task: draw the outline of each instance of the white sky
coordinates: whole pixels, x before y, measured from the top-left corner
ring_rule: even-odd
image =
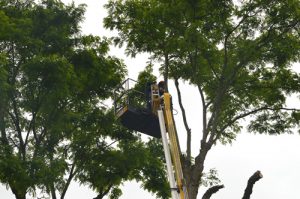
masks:
[[[213,168],[217,168],[221,181],[226,186],[211,198],[218,199],[241,198],[249,177],[256,171],[260,170],[264,176],[260,181],[255,184],[252,198],[259,199],[296,199],[300,198],[299,180],[300,178],[300,138],[298,134],[292,135],[269,136],[265,135],[255,135],[243,132],[238,136],[236,141],[231,145],[218,145],[211,150],[207,157],[205,165],[206,170]],[[102,19],[106,16],[106,12],[103,6],[108,0],[75,0],[76,4],[84,3],[88,5],[86,15],[86,19],[82,26],[83,33],[111,37],[112,33],[102,27]],[[193,132],[193,153],[194,155],[199,151],[200,135],[200,108],[199,103],[200,99],[197,90],[187,85],[182,85],[184,89],[182,91],[183,99],[183,103],[187,104],[186,109],[188,119]],[[124,49],[111,48],[111,54],[123,59],[128,68],[128,78],[136,79],[139,71],[143,70],[147,60],[147,54],[139,55],[133,59],[127,58],[124,54]],[[149,193],[141,189],[139,184],[132,182],[126,182],[122,188],[123,194],[120,199],[144,198],[142,199],[154,199],[155,197]],[[87,187],[78,185],[77,183],[73,182],[65,197],[67,199],[93,198],[97,195]],[[185,132],[181,120],[180,113],[174,117],[176,118],[180,141],[185,140]],[[13,199],[14,197],[11,192],[1,185],[0,188],[0,199]],[[174,108],[179,110],[179,106],[175,103],[176,101],[174,86],[170,84],[170,93],[173,93],[174,103]],[[206,189],[201,187],[198,198],[201,198]],[[300,73],[300,63],[294,65],[295,69]],[[290,103],[299,107],[299,102],[291,101]],[[63,2],[69,3],[73,0],[63,0]],[[186,143],[181,142],[183,149]]]

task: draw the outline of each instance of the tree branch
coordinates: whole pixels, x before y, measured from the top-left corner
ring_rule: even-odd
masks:
[[[78,170],[75,170],[75,162],[77,161],[74,161],[74,163],[72,165],[69,176],[67,180],[66,185],[65,185],[63,190],[61,194],[61,197],[59,198],[64,199],[66,193],[68,188],[69,188],[69,186],[71,182]]]
[[[1,144],[3,144],[7,145],[8,143],[6,132],[5,122],[4,113],[5,112],[3,107],[1,103],[0,106],[0,124],[1,140]]]
[[[200,86],[201,85],[197,85],[199,93],[200,93],[202,103],[203,111],[202,109],[202,114],[203,120],[202,118],[203,132],[203,136],[202,141],[206,141],[208,133],[207,124],[207,110],[208,104],[206,104],[204,95],[203,91]]]
[[[20,144],[17,148],[19,149],[22,154],[23,154],[23,141],[21,131],[18,120],[16,118],[13,114],[14,113],[9,112],[8,113],[10,116],[15,126],[15,129],[17,133],[17,136],[19,140]]]
[[[189,162],[191,159],[191,129],[188,124],[187,121],[185,109],[182,102],[181,93],[179,87],[179,83],[177,78],[175,78],[175,85],[177,92],[179,105],[182,113],[182,116],[184,124],[187,134],[187,158]]]
[[[13,145],[17,148],[19,147],[10,136],[8,139],[8,141],[11,141]]]
[[[212,195],[213,194],[219,191],[220,189],[224,188],[224,185],[217,185],[215,186],[214,186],[208,189],[203,196],[202,199],[210,199],[210,198]]]
[[[29,135],[33,125],[35,125],[32,123],[34,123],[36,115],[36,113],[32,112],[32,118],[29,124],[26,137],[24,145],[26,146],[28,142]]]
[[[109,184],[106,190],[105,191],[103,187],[102,186],[101,190],[97,196],[98,197],[92,198],[95,199],[101,199],[106,195],[107,195],[113,186],[113,184]]]
[[[272,108],[268,107],[264,106],[266,107],[262,107],[245,113],[237,116],[228,122],[226,125],[221,128],[220,132],[222,132],[227,128],[233,124],[240,119],[244,118],[248,116],[264,110],[269,110],[276,111],[280,110],[291,111],[300,111],[300,109],[290,108],[284,108],[286,107],[278,108]]]
[[[51,182],[50,189],[52,199],[57,199],[54,185],[54,182]]]
[[[250,199],[250,197],[252,193],[254,184],[258,181],[263,177],[262,173],[260,171],[256,171],[249,179],[243,196],[242,199]]]

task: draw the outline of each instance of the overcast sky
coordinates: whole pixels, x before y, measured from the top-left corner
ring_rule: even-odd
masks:
[[[237,199],[241,198],[248,179],[255,171],[259,170],[263,173],[263,178],[255,184],[254,191],[252,195],[252,199],[300,199],[300,193],[299,183],[300,175],[300,139],[299,134],[274,136],[258,135],[249,134],[244,130],[231,145],[218,145],[209,152],[205,165],[206,171],[215,167],[218,171],[220,180],[226,186],[211,198],[216,199]],[[82,28],[83,33],[104,36],[110,36],[115,33],[112,33],[102,27],[102,19],[106,16],[106,12],[103,6],[108,0],[75,0],[76,4],[84,3],[87,4],[87,10]],[[196,110],[201,110],[199,105],[200,100],[197,90],[187,85],[183,85],[183,103],[187,104],[186,109],[188,119],[193,132],[193,153],[194,155],[199,151],[200,135],[200,113]],[[128,77],[136,79],[139,71],[141,71],[146,64],[147,58],[146,54],[140,55],[133,59],[127,58],[124,54],[124,49],[112,48],[111,54],[123,59],[128,68]],[[137,183],[131,182],[126,182],[123,187],[121,199],[131,199],[135,198],[154,199],[155,197],[149,193],[141,189]],[[85,186],[81,186],[73,182],[65,198],[68,199],[91,199],[97,195]],[[11,192],[1,185],[0,188],[0,199],[13,199],[14,197]],[[181,120],[180,114],[175,116],[177,123],[180,140],[184,140],[184,129]],[[176,103],[176,98],[174,86],[170,84],[170,93],[173,93],[174,103],[174,108],[179,110],[179,106]],[[299,106],[299,101],[289,100],[290,105]],[[201,198],[206,188],[201,188],[198,198]],[[300,73],[300,65],[295,63],[294,68]],[[69,3],[73,0],[63,0],[63,2]],[[185,143],[181,142],[184,149]],[[156,69],[155,74],[159,75]]]

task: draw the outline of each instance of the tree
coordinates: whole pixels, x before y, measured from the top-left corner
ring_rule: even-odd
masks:
[[[102,133],[114,120],[108,116],[104,108],[99,105],[103,100],[111,96],[113,88],[123,80],[126,71],[121,61],[107,55],[109,42],[93,36],[80,36],[79,23],[82,19],[84,11],[84,6],[65,5],[59,1],[48,0],[35,5],[34,1],[12,1],[1,1],[0,38],[0,47],[1,51],[0,62],[0,113],[1,136],[0,155],[0,182],[8,185],[17,199],[26,198],[27,192],[34,193],[36,189],[41,189],[50,194],[52,198],[56,198],[56,191],[59,191],[62,199],[71,181],[78,170],[75,165],[77,157],[69,150],[74,137],[85,130],[93,131],[108,137],[113,133]],[[93,118],[97,125],[88,122],[88,118]],[[69,173],[68,179],[63,178]]]
[[[165,79],[173,79],[176,87],[183,119],[187,134],[187,143],[186,156],[182,157],[185,180],[189,190],[190,199],[195,199],[202,181],[205,159],[212,146],[218,142],[225,143],[232,142],[243,127],[239,121],[249,119],[248,131],[253,132],[264,133],[272,135],[291,132],[294,127],[299,127],[299,110],[293,107],[287,107],[286,100],[290,95],[299,94],[299,76],[290,65],[294,62],[299,61],[300,48],[299,29],[300,24],[299,1],[246,1],[240,2],[225,0],[200,1],[196,0],[185,1],[181,0],[166,1],[160,0],[145,0],[139,1],[127,0],[111,1],[106,6],[109,15],[105,18],[105,28],[118,30],[119,34],[114,40],[117,45],[126,45],[126,52],[133,56],[139,52],[151,52],[152,58],[162,62],[162,67]],[[199,154],[192,159],[191,150],[192,131],[189,127],[181,97],[179,80],[185,80],[197,87],[201,97],[202,113],[201,121],[202,127]]]
[[[61,1],[51,0],[45,0],[37,4],[32,1],[11,1],[0,2],[0,130],[1,134],[0,145],[0,182],[9,186],[17,199],[25,199],[28,192],[34,195],[38,189],[55,199],[59,196],[63,199],[72,180],[76,180],[83,184],[87,184],[98,193],[98,199],[108,196],[115,199],[119,197],[122,193],[119,187],[123,181],[135,179],[142,182],[143,187],[163,198],[168,198],[167,183],[164,177],[164,166],[158,158],[162,158],[161,147],[156,141],[142,142],[140,138],[119,125],[111,109],[104,104],[104,100],[112,97],[113,89],[123,80],[126,73],[125,67],[121,60],[108,55],[110,40],[90,35],[81,35],[79,25],[84,13],[84,6],[64,5]]]

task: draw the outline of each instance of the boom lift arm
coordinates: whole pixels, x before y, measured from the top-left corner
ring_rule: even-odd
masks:
[[[175,126],[172,115],[171,104],[171,95],[168,93],[164,93],[163,98],[163,106],[161,106],[161,110],[158,110],[158,115],[160,123],[165,123],[166,129],[169,136],[169,144],[172,158],[175,172],[175,175],[177,187],[177,191],[179,194],[179,198],[182,199],[188,199],[188,193],[187,188],[184,183],[184,180],[180,156],[181,153],[179,149],[176,131]],[[164,145],[164,149],[165,153],[170,149],[167,148],[169,147]],[[170,175],[173,175],[168,173],[170,182],[171,189],[172,188],[171,179]],[[162,136],[163,138],[163,134],[166,134],[162,131],[162,127],[161,125],[161,130]],[[160,116],[162,111],[164,117]],[[174,192],[174,189],[172,189],[172,192]],[[167,161],[167,165],[168,167],[168,163]]]
[[[129,82],[134,80],[128,79],[122,85],[118,87],[118,93],[115,89],[115,110],[117,117],[119,117],[123,125],[130,129],[138,131],[154,137],[162,139],[167,168],[167,172],[171,189],[172,199],[188,199],[188,191],[186,186],[184,180],[180,156],[181,153],[179,148],[175,126],[173,119],[172,110],[171,94],[165,92],[161,97],[159,94],[159,90],[157,84],[152,84],[150,98],[146,100],[146,104],[150,99],[151,106],[151,110],[141,107],[136,107],[136,103],[133,107],[130,103],[130,97],[132,92],[141,94],[141,93],[129,88]]]

